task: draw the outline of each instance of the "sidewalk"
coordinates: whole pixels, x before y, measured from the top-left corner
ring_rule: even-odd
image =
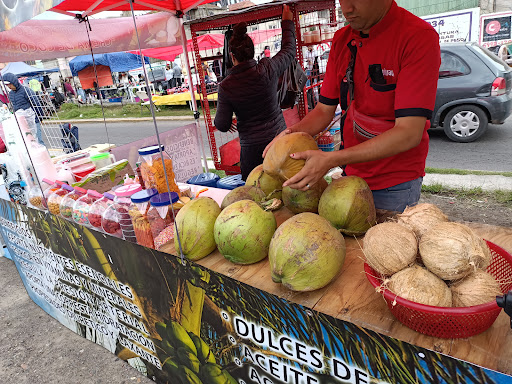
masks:
[[[423,180],[423,185],[441,185],[448,188],[469,190],[470,189],[480,188],[484,191],[494,191],[498,190],[503,191],[512,191],[512,177],[508,177],[499,175],[468,175],[446,174],[437,174],[427,173]]]
[[[128,117],[124,118],[106,118],[105,121],[108,123],[137,122],[138,121],[153,121],[153,117]],[[194,121],[194,116],[157,116],[155,121]],[[64,123],[68,123],[67,122],[76,124],[83,123],[102,123],[104,120],[103,118],[96,118],[92,119],[78,119],[62,120],[58,120]],[[203,117],[200,117],[201,122],[202,121]]]

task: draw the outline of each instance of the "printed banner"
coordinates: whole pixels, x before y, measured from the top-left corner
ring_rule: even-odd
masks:
[[[424,16],[421,18],[430,23],[439,34],[440,43],[460,42],[469,41],[478,41],[478,35],[480,8],[472,8],[470,9],[462,10],[432,15]]]
[[[159,134],[161,144],[164,145],[166,153],[169,155],[173,162],[173,169],[175,176],[176,182],[185,182],[192,177],[203,172],[203,168],[201,162],[200,145],[203,145],[198,138],[197,130],[195,124],[190,124],[182,127],[176,128]],[[158,143],[156,135],[154,135],[119,147],[113,148],[112,152],[117,159],[127,159],[134,170],[139,157],[138,150],[143,147],[155,145]]]
[[[44,12],[62,2],[64,0],[47,0],[43,1],[37,0],[0,0],[0,31],[8,30],[23,22],[31,19],[39,14]]]
[[[132,17],[115,18],[115,28],[113,28],[113,19],[90,19],[90,44],[87,32],[88,25],[75,20],[30,20],[8,31],[0,33],[0,62],[9,62],[52,59],[90,54],[91,45],[95,54],[128,51],[138,49],[136,33]],[[162,12],[135,17],[137,22],[137,29],[142,48],[166,47],[181,44],[181,38],[179,34],[179,21],[173,14]]]
[[[0,229],[30,297],[48,313],[70,329],[109,350],[158,383],[293,384],[446,383],[511,383],[511,377],[388,337],[292,303],[207,269],[165,254],[91,230],[43,212],[0,200]]]
[[[487,47],[491,47],[512,44],[512,12],[502,12],[504,13],[486,14],[481,16],[480,21],[480,45]]]

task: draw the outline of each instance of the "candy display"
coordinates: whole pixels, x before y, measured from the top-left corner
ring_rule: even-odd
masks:
[[[103,231],[111,235],[121,238],[123,238],[123,232],[121,228],[120,221],[120,216],[115,207],[115,204],[110,204],[112,205],[108,206],[104,212],[101,223]]]
[[[173,192],[169,193],[163,193],[155,196],[150,199],[150,203],[151,207],[147,214],[148,221],[150,225],[153,238],[156,239],[160,234],[163,231],[168,227],[173,227],[174,219],[170,206],[178,201],[179,197],[177,193]],[[177,214],[177,209],[174,209],[174,213]]]
[[[89,212],[88,218],[90,226],[95,229],[101,231],[103,230],[102,225],[102,217],[107,208],[113,205],[114,195],[108,193],[104,193],[102,197],[94,202],[91,206]]]
[[[61,187],[50,194],[49,195],[47,200],[48,208],[51,213],[55,215],[60,215],[60,205],[62,198],[74,189],[67,184],[61,183]]]
[[[93,203],[99,199],[103,197],[101,194],[93,190],[88,190],[86,195],[79,198],[75,203],[73,207],[73,212],[72,216],[74,221],[79,224],[87,226],[90,226],[89,219],[89,211]]]
[[[73,208],[76,201],[77,200],[85,195],[88,192],[84,189],[79,187],[74,188],[64,184],[63,188],[67,190],[70,189],[70,193],[63,197],[60,203],[60,213],[61,217],[69,220],[73,220]]]
[[[141,163],[139,168],[146,188],[156,188],[159,193],[163,193],[168,192],[166,177],[166,173],[169,184],[169,191],[172,192],[181,193],[177,185],[176,185],[172,161],[169,156],[164,150],[163,144],[161,147],[155,146],[145,147],[138,150]],[[165,173],[163,164],[165,164]],[[164,162],[161,161],[163,156]]]
[[[35,208],[42,210],[46,209],[44,205],[43,204],[43,190],[49,187],[49,186],[54,183],[47,179],[43,179],[41,183],[41,188],[39,185],[35,185],[29,190],[28,194],[28,198],[29,204]]]
[[[155,249],[157,249],[157,250],[162,246],[166,244],[170,241],[174,239],[174,225],[170,225],[167,227],[162,231],[160,233],[154,240]]]
[[[142,190],[140,184],[128,184],[116,189],[115,194],[114,205],[117,212],[119,216],[119,223],[121,227],[124,238],[128,241],[135,243],[137,243],[135,233],[129,211],[132,204],[131,200],[131,196],[137,192]]]
[[[110,192],[114,187],[122,183],[125,175],[134,176],[134,173],[127,159],[123,159],[107,166],[96,170],[90,173],[79,182],[73,185],[88,189],[92,189],[100,193]]]
[[[42,203],[43,207],[47,209],[48,208],[47,203],[48,198],[52,193],[61,188],[64,183],[60,181],[51,182],[51,180],[47,179],[43,179],[43,183],[47,184],[51,184],[48,187],[44,188],[42,188],[43,192],[43,196]]]
[[[148,189],[137,192],[131,196],[132,205],[129,210],[129,215],[130,215],[138,244],[151,248],[155,248],[153,240],[153,236],[151,230],[147,217],[147,213],[150,207],[149,200],[159,192],[155,189]]]

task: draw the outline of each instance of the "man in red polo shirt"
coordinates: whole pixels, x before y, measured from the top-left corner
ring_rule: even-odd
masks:
[[[344,149],[336,152],[309,151],[292,154],[293,159],[307,159],[304,168],[296,175],[285,182],[283,186],[306,190],[335,166],[345,166],[346,175],[354,175],[364,178],[373,191],[376,208],[402,212],[406,206],[416,204],[419,200],[428,148],[428,130],[435,101],[440,60],[440,51],[438,34],[429,24],[400,7],[392,0],[340,0],[342,10],[349,24],[335,34],[318,105],[303,120],[285,131],[286,133],[302,131],[315,135],[324,130],[331,122],[338,104],[347,112],[343,129]]]

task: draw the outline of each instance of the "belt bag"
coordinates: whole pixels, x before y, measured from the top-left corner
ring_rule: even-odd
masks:
[[[395,121],[384,120],[381,118],[374,117],[363,114],[359,112],[352,105],[352,108],[349,108],[349,113],[353,121],[353,129],[354,135],[358,141],[363,142],[377,136],[382,133],[394,127]]]

